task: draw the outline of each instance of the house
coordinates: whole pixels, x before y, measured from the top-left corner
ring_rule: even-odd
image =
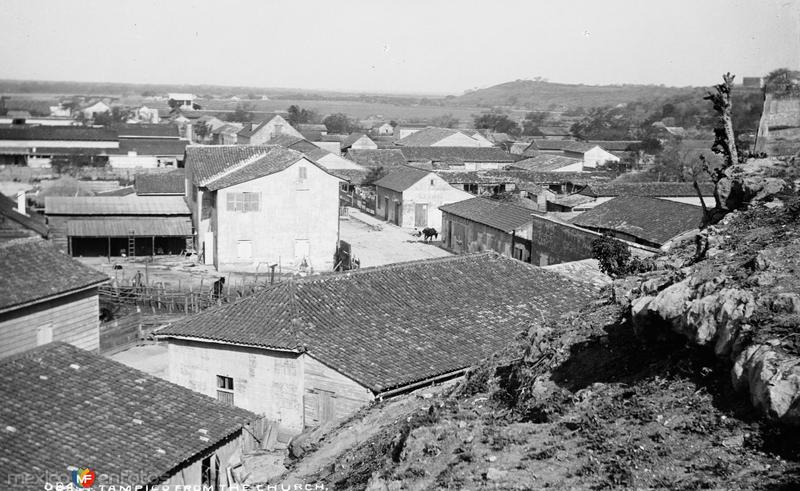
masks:
[[[5,357],[53,341],[63,341],[90,351],[97,351],[99,347],[99,309],[98,286],[108,280],[105,275],[69,257],[56,249],[51,243],[40,238],[23,238],[0,243],[0,305],[0,357]]]
[[[301,133],[302,136],[308,140],[313,142],[321,140],[323,136],[327,135],[327,127],[323,124],[300,123],[296,125],[297,131]]]
[[[104,128],[97,128],[73,126],[44,126],[13,125],[0,128],[0,164],[11,165],[26,165],[32,167],[49,167],[54,159],[59,160],[67,159],[79,165],[101,165],[107,162],[109,154],[119,149],[119,140],[116,131]]]
[[[189,145],[186,151],[186,171],[188,200],[196,233],[195,246],[203,257],[205,264],[212,264],[219,270],[258,268],[274,264],[282,269],[323,271],[332,269],[334,253],[338,243],[339,219],[338,211],[340,178],[333,175],[301,153],[278,146],[235,145],[231,146],[207,146]]]
[[[572,224],[587,229],[608,234],[628,241],[656,248],[660,247],[674,237],[686,231],[699,227],[702,220],[702,209],[692,205],[654,198],[635,196],[620,196],[597,206],[579,215],[571,220]]]
[[[150,107],[147,105],[143,105],[133,110],[133,119],[140,122],[145,123],[158,124],[161,119],[159,110],[155,107]]]
[[[280,115],[273,115],[259,123],[244,123],[242,128],[237,134],[237,143],[241,145],[262,145],[274,138],[281,135],[289,135],[300,138],[304,137],[296,130]]]
[[[510,170],[519,170],[535,172],[583,172],[583,160],[578,158],[560,155],[547,154],[543,153],[536,156],[523,159],[512,163],[506,167]]]
[[[522,155],[528,157],[536,156],[543,153],[550,154],[563,155],[565,149],[575,143],[577,143],[573,140],[547,139],[534,139],[528,144],[527,148],[523,151]]]
[[[351,149],[376,149],[379,147],[368,136],[362,133],[352,133],[340,142],[340,150],[342,153],[346,153]]]
[[[622,183],[608,182],[606,183],[591,183],[579,190],[579,194],[592,198],[589,202],[583,203],[578,210],[586,210],[611,200],[616,197],[630,195],[663,199],[676,202],[701,206],[701,199],[698,195],[693,183],[687,182],[654,182]],[[698,182],[703,199],[708,206],[714,206],[714,187],[712,182]]]
[[[182,164],[186,147],[188,142],[184,140],[163,138],[120,138],[117,151],[109,152],[108,163],[113,168],[145,168],[178,167]]]
[[[401,151],[409,165],[435,169],[446,169],[474,171],[505,168],[509,164],[517,160],[512,156],[499,148],[491,147],[401,147]]]
[[[239,123],[227,123],[211,131],[211,144],[216,145],[232,145],[237,143],[237,134],[243,127],[243,125]]]
[[[220,489],[231,484],[228,477],[245,450],[253,447],[252,431],[259,437],[260,418],[251,412],[224,404],[205,396],[85,350],[60,342],[55,342],[0,360],[0,393],[4,401],[0,413],[3,429],[0,433],[0,479],[8,489],[76,489],[90,486],[75,485],[75,474],[85,472],[93,482],[92,489],[162,489],[182,489],[184,485],[197,489]]]
[[[109,113],[111,111],[111,107],[103,101],[99,101],[80,110],[86,120],[90,120],[96,117],[101,114]]]
[[[468,171],[436,170],[437,174],[452,186],[457,189],[461,189],[473,195],[494,195],[514,190],[516,187],[517,179],[508,173],[504,172],[482,171]]]
[[[448,128],[426,127],[397,140],[395,144],[405,147],[491,147],[494,145],[487,140],[476,130],[473,132]],[[476,135],[480,136],[479,140]]]
[[[394,132],[394,136],[398,139],[402,139],[412,134],[428,127],[430,127],[426,124],[416,123],[405,123],[395,127]]]
[[[530,142],[523,141],[519,141],[511,144],[509,148],[509,152],[513,155],[517,155],[521,156],[523,154],[530,144]]]
[[[390,136],[394,134],[394,127],[388,123],[384,122],[377,125],[372,128],[373,133],[379,136]]]
[[[368,268],[342,274],[319,275],[287,280],[243,300],[208,310],[155,332],[158,338],[168,342],[170,381],[212,396],[218,391],[218,376],[232,380],[231,398],[234,404],[280,422],[281,426],[295,432],[345,418],[365,405],[418,387],[458,376],[529,327],[532,319],[551,318],[582,306],[592,298],[593,290],[554,273],[494,253],[440,258]]]
[[[370,169],[377,169],[381,168],[388,170],[400,166],[405,166],[407,162],[402,152],[398,149],[373,149],[369,150],[359,149],[350,149],[345,156],[348,159],[363,167]]]
[[[469,199],[439,207],[442,213],[442,247],[458,254],[476,252],[493,251],[529,263],[531,255],[532,213],[529,209],[500,201],[479,197]]]
[[[184,93],[167,93],[167,101],[174,101],[175,107],[177,109],[193,109],[194,102],[195,98],[196,98],[194,94]]]
[[[320,148],[315,148],[314,150],[303,152],[308,159],[316,163],[329,172],[345,181],[340,184],[343,191],[352,191],[354,186],[360,185],[369,173],[368,169],[340,156]]]
[[[140,196],[132,194],[122,197],[105,196],[59,197],[49,196],[45,198],[45,216],[50,227],[52,240],[56,247],[73,256],[126,256],[130,257],[163,254],[178,254],[186,248],[192,237],[191,213],[182,196]]]
[[[598,145],[588,142],[575,142],[563,149],[564,155],[581,159],[583,164],[583,170],[597,169],[613,162],[619,162],[620,158],[604,149]]]
[[[374,183],[377,197],[376,208],[376,215],[401,227],[412,227],[421,228],[430,227],[441,230],[442,218],[439,207],[446,204],[464,200],[472,197],[469,193],[456,189],[435,173],[431,171],[407,166],[395,168],[385,176]]]
[[[320,149],[320,148],[304,138],[285,134],[274,137],[265,144],[270,145],[278,145],[288,149],[294,150],[303,153],[312,152]]]
[[[164,173],[145,172],[137,173],[134,178],[134,185],[135,193],[139,196],[185,196],[185,169],[178,169]]]
[[[48,228],[42,216],[34,212],[29,212],[26,203],[26,196],[25,191],[18,191],[16,201],[6,195],[0,194],[0,243],[10,240],[23,237],[38,237],[47,238],[49,233]]]

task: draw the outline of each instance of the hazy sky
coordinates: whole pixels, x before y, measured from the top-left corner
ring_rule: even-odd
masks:
[[[779,66],[800,69],[800,0],[672,0],[502,1],[372,0],[136,1],[2,0],[3,27],[0,31],[0,78],[155,83],[197,83],[391,92],[461,93],[467,89],[541,76],[555,82],[595,84],[624,83],[651,83],[671,85],[709,85],[718,82],[722,73],[729,70],[738,76],[761,75]]]

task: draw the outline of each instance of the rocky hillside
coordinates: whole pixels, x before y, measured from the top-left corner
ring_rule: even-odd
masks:
[[[502,352],[485,361],[453,386],[374,406],[307,448],[317,447],[293,464],[285,480],[296,482],[325,482],[335,489],[496,489],[565,488],[796,489],[800,483],[800,230],[800,199],[791,181],[798,167],[774,161],[758,161],[732,169],[724,197],[730,204],[749,202],[749,208],[731,213],[713,227],[685,237],[649,266],[651,270],[616,281],[593,305],[548,324],[534,323]],[[337,438],[350,433],[358,424],[360,438]]]

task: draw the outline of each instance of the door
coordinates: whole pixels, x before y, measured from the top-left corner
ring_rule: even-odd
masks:
[[[319,390],[319,417],[320,425],[323,425],[327,422],[335,420],[335,402],[334,393],[330,391]]]
[[[395,203],[394,208],[394,223],[400,227],[402,222],[401,217],[401,203]]]
[[[428,226],[428,204],[424,203],[416,203],[415,206],[415,222],[414,226],[418,228],[421,227],[423,228]]]
[[[384,197],[384,208],[385,214],[384,219],[387,221],[389,221],[389,201],[388,197]]]

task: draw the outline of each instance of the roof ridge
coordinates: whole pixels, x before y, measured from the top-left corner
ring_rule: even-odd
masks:
[[[261,151],[248,158],[233,165],[199,182],[198,185],[202,187],[244,168],[259,161],[264,158],[277,148],[294,152],[293,150],[275,145],[258,145]]]

